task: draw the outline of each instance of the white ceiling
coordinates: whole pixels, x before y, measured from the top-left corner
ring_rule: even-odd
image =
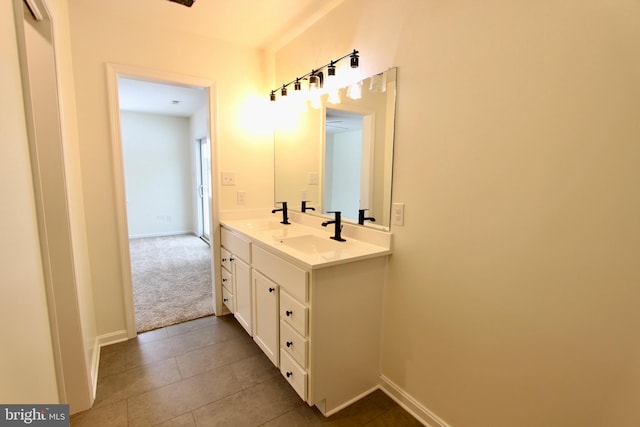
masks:
[[[259,49],[274,51],[303,31],[339,4],[345,0],[196,0],[191,8],[166,0],[78,0],[91,3],[96,13],[104,13],[147,22],[151,20],[160,26]],[[199,88],[189,88],[129,79],[120,78],[118,84],[121,110],[190,117],[206,100],[206,92]],[[180,101],[175,105],[174,100]]]
[[[185,117],[190,117],[208,101],[206,89],[200,88],[188,87],[137,80],[119,77],[118,81],[119,103],[120,110]]]
[[[275,51],[345,0],[196,0],[191,8],[166,0],[75,0],[90,3],[93,10],[113,16],[120,16],[124,19],[135,20],[147,23],[152,22],[160,26],[255,48]]]

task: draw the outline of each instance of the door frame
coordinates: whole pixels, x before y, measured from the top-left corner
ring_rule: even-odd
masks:
[[[209,114],[207,128],[209,134],[211,153],[211,162],[210,167],[212,188],[218,188],[217,111],[216,104],[217,96],[216,83],[210,80],[191,76],[119,64],[107,63],[106,68],[110,119],[114,185],[118,235],[117,236],[120,258],[122,286],[128,338],[134,338],[137,334],[136,330],[128,230],[125,181],[121,132],[118,84],[118,77],[124,77],[141,80],[180,85],[201,87],[207,89]],[[212,198],[210,231],[212,236],[212,254],[211,259],[214,314],[222,313],[222,304],[219,273],[219,269],[214,268],[220,258],[219,229],[219,202],[217,196]]]
[[[206,197],[204,192],[203,177],[202,155],[204,139],[209,146],[208,151],[208,157],[211,158],[211,144],[209,136],[205,136],[196,139],[195,143],[197,177],[196,175],[197,188],[199,200],[197,204],[197,226],[199,237],[210,246],[212,242],[211,229],[210,225],[209,225],[208,234],[205,230],[205,217],[209,216],[209,223],[211,222],[211,201],[213,198],[211,186],[209,182],[206,187]],[[206,216],[205,213],[205,202],[209,202],[209,209]],[[209,180],[211,183],[211,170],[208,171]],[[211,194],[211,200],[209,197]]]
[[[375,128],[376,112],[368,108],[347,104],[336,104],[322,107],[321,131],[322,138],[321,151],[321,170],[324,178],[328,161],[326,155],[327,147],[326,124],[327,109],[341,111],[360,115],[362,118],[362,143],[361,178],[360,198],[365,200],[367,205],[371,205],[374,195],[374,191],[373,173],[375,154],[375,140],[374,142]],[[321,198],[321,211],[325,212],[327,208],[325,205],[325,194],[326,190],[323,177],[322,181]],[[368,210],[372,206],[367,206]]]

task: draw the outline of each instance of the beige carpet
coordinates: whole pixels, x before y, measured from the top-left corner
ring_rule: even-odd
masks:
[[[209,246],[196,236],[190,235],[178,235],[161,237],[130,239],[130,245],[136,327],[138,333],[206,316],[213,314],[212,278],[211,267],[211,254]]]

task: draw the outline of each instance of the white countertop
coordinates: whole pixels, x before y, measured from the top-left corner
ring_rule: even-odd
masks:
[[[390,244],[383,246],[378,244],[382,239],[375,239],[376,244],[351,237],[348,232],[342,232],[346,242],[337,242],[329,237],[333,235],[334,225],[330,224],[326,229],[306,225],[296,222],[286,225],[279,222],[280,218],[271,216],[245,219],[233,219],[220,221],[223,227],[239,232],[249,237],[255,244],[268,250],[274,251],[279,255],[293,263],[309,270],[317,269],[364,259],[382,256],[391,254]],[[390,243],[390,236],[386,240]]]

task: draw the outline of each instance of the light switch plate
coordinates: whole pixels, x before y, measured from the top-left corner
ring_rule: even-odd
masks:
[[[392,210],[392,225],[404,226],[404,203],[393,203]]]
[[[235,185],[235,173],[231,172],[222,172],[222,185],[227,186]]]

